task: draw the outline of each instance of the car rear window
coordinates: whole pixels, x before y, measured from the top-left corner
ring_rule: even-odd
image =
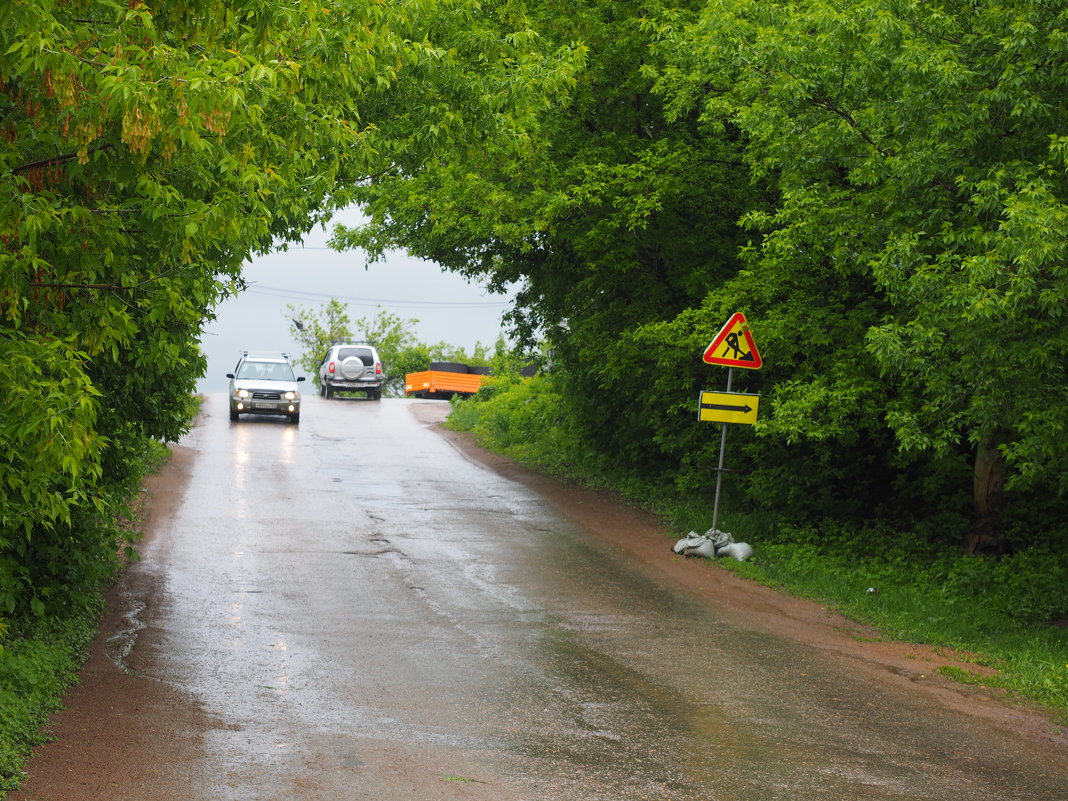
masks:
[[[374,363],[373,355],[371,350],[367,348],[357,347],[350,347],[346,348],[339,348],[338,355],[338,361],[343,361],[347,358],[352,357],[358,357],[365,365],[369,366]]]

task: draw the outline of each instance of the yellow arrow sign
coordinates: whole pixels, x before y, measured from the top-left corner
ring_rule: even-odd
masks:
[[[701,392],[699,399],[699,410],[698,417],[699,421],[743,424],[752,424],[756,422],[758,414],[759,395],[728,392]]]

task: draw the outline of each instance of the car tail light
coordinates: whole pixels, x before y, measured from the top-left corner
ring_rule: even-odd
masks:
[[[332,374],[335,372],[335,361],[334,363],[333,361],[329,363],[328,370],[329,373]]]
[[[376,374],[380,375],[383,371],[381,363],[376,363]]]

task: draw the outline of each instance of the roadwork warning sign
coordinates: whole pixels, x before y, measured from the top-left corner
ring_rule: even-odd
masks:
[[[704,353],[702,358],[705,363],[749,369],[759,369],[762,365],[762,359],[758,351],[744,314],[738,311],[728,321],[713,340]]]

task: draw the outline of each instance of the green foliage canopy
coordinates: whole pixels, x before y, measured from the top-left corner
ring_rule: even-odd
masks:
[[[733,311],[744,310],[758,332],[768,367],[746,381],[770,401],[747,449],[757,473],[752,485],[838,486],[819,502],[830,510],[853,488],[858,510],[880,495],[914,502],[973,495],[974,513],[996,531],[1007,491],[1068,491],[1068,457],[1062,445],[1068,409],[1065,247],[1066,13],[1063,4],[897,0],[770,2],[750,0],[662,3],[540,1],[526,5],[540,35],[557,43],[580,40],[589,50],[586,68],[568,102],[543,117],[535,146],[519,153],[490,148],[407,175],[379,176],[356,192],[372,216],[371,226],[339,235],[339,244],[404,247],[463,272],[523,284],[515,320],[520,333],[545,335],[553,344],[556,370],[589,434],[624,462],[652,471],[710,463],[710,438],[693,432],[693,399],[710,374],[696,361],[708,338]],[[774,480],[758,477],[770,465],[780,466]],[[848,479],[864,475],[868,491]]]
[[[46,534],[70,523],[73,509],[106,511],[108,493],[130,478],[126,457],[145,439],[177,439],[189,422],[189,396],[205,366],[196,339],[219,299],[241,288],[242,261],[297,238],[351,202],[351,188],[376,173],[412,169],[455,148],[471,148],[470,130],[513,142],[546,93],[566,90],[577,53],[545,53],[525,28],[511,25],[506,14],[487,16],[466,0],[416,0],[401,4],[359,0],[273,4],[251,0],[13,1],[0,5],[0,345],[5,373],[0,441],[9,446],[0,457],[0,554],[18,538],[62,541],[66,549],[93,548],[74,532]],[[21,604],[18,579],[0,575],[0,611]],[[21,550],[8,561],[14,574],[29,576],[28,557]]]
[[[485,143],[462,159],[430,163],[417,173],[378,176],[358,189],[355,196],[373,220],[360,230],[341,230],[334,240],[340,247],[361,246],[376,254],[395,245],[501,288],[516,282],[520,287],[512,319],[519,342],[531,346],[542,336],[552,343],[555,369],[573,388],[575,409],[590,434],[624,461],[671,468],[679,455],[657,444],[664,399],[649,392],[650,382],[662,373],[656,356],[623,352],[618,343],[623,333],[647,323],[673,318],[680,310],[699,304],[710,288],[735,274],[737,248],[745,242],[734,220],[758,201],[759,194],[750,186],[734,141],[701,141],[693,124],[668,125],[663,107],[642,67],[652,58],[642,20],[672,4],[600,0],[569,2],[546,0],[526,4],[533,25],[552,48],[579,41],[589,54],[574,92],[543,115],[529,148],[517,151]],[[699,353],[691,355],[685,372],[696,370]],[[609,412],[604,404],[606,395],[616,399]]]
[[[861,389],[873,376],[846,367],[841,357],[825,363],[817,374],[776,387],[779,404],[770,428],[796,436],[821,429],[820,413],[828,400],[848,405],[864,394],[879,411],[901,450],[949,454],[965,446],[976,453],[976,513],[996,515],[1001,482],[1022,488],[1036,483],[1068,491],[1068,459],[1061,445],[1068,416],[1068,328],[1064,324],[1066,281],[1066,168],[1068,8],[1043,2],[918,3],[907,0],[782,3],[714,0],[705,4],[699,20],[678,30],[662,27],[657,48],[671,63],[658,85],[676,115],[697,113],[712,130],[729,121],[746,134],[745,156],[755,175],[772,176],[781,197],[773,210],[750,212],[744,222],[765,236],[748,261],[759,279],[813,270],[828,285],[846,276],[867,284],[876,299],[858,332],[885,388],[872,394]],[[829,377],[853,374],[835,398],[824,397]]]

